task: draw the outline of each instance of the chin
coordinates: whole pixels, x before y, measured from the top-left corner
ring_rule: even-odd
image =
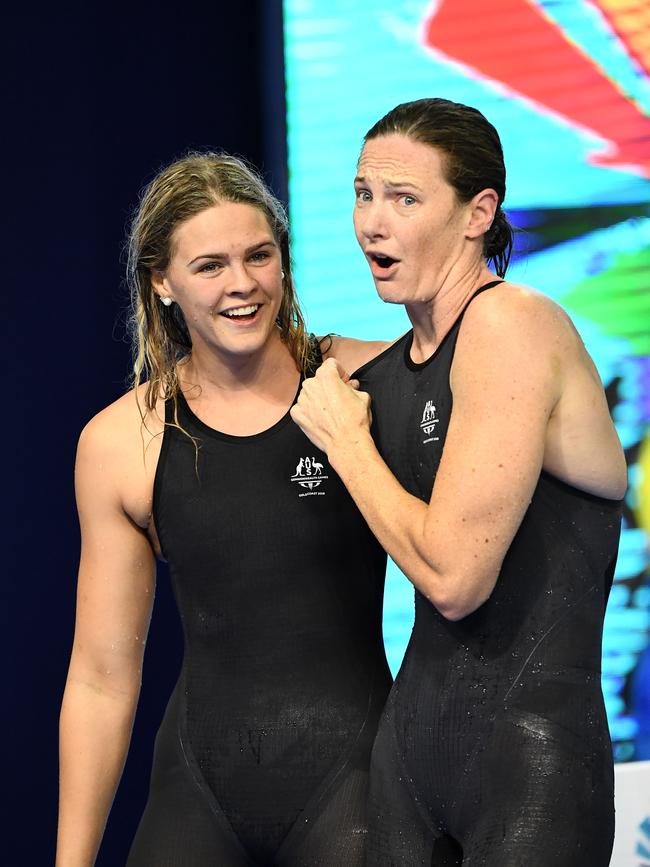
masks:
[[[404,297],[404,293],[399,291],[398,287],[393,284],[375,284],[379,297],[384,303],[391,304],[406,304],[408,299]]]

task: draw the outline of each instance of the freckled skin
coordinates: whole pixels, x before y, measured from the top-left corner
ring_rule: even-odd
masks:
[[[375,279],[376,288],[383,301],[407,305],[415,311],[418,321],[430,316],[432,301],[447,299],[453,310],[439,310],[443,314],[454,314],[458,307],[457,295],[465,297],[474,286],[482,271],[489,272],[480,258],[483,234],[496,205],[496,192],[488,191],[480,198],[467,203],[459,202],[454,189],[443,177],[443,156],[432,148],[401,135],[390,135],[366,142],[360,158],[355,181],[356,201],[354,216],[355,233],[362,250],[375,249],[401,261],[395,277],[385,281]]]
[[[417,501],[406,494],[377,454],[368,431],[370,418],[368,397],[345,386],[327,361],[304,387],[292,416],[314,442],[326,451],[378,538],[419,590],[450,618],[459,619],[478,607],[490,596],[504,557],[525,512],[542,469],[583,490],[605,497],[621,497],[626,483],[625,461],[594,366],[569,319],[558,305],[530,289],[504,282],[476,298],[468,307],[458,337],[450,375],[453,409],[444,453],[429,505]],[[431,357],[478,288],[495,280],[483,256],[484,235],[495,216],[497,197],[493,189],[480,190],[469,202],[461,203],[443,174],[444,162],[439,151],[395,133],[366,142],[357,167],[354,225],[358,241],[368,259],[380,298],[395,303],[403,303],[413,326],[410,359],[417,364]],[[385,269],[372,258],[373,251],[396,261]]]
[[[360,391],[343,384],[334,366],[325,364],[304,387],[292,417],[326,453],[380,542],[416,588],[416,619],[410,643],[375,743],[368,864],[377,867],[449,863],[574,867],[577,850],[592,867],[608,865],[613,833],[613,773],[602,694],[587,685],[599,665],[602,618],[616,554],[620,508],[626,480],[625,461],[594,366],[570,321],[557,305],[529,289],[495,281],[482,256],[482,238],[495,212],[494,191],[481,191],[468,204],[459,204],[442,175],[439,153],[397,134],[368,141],[359,161],[354,222],[358,241],[369,260],[378,293],[384,301],[404,304],[414,329],[374,364],[359,371]],[[426,474],[418,428],[425,398],[438,395],[449,423]],[[464,849],[440,861],[433,842],[441,828]],[[368,430],[370,398],[373,394],[381,456]],[[399,261],[384,267],[370,255],[373,251]],[[566,595],[550,600],[547,591],[563,585]],[[582,492],[610,499],[597,505]],[[477,703],[474,685],[489,695]],[[399,397],[400,382],[414,391]],[[532,654],[548,638],[541,658]],[[443,341],[456,323],[455,340]],[[432,362],[418,370],[408,363]],[[520,660],[531,661],[529,677]]]

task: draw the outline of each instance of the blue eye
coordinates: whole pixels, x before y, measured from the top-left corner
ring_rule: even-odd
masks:
[[[404,205],[409,206],[415,204],[417,200],[414,196],[407,194],[405,194],[401,196]]]

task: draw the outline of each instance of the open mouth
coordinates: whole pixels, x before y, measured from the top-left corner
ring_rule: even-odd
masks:
[[[253,304],[229,309],[220,313],[220,315],[232,321],[241,323],[254,321],[261,305],[257,304]]]
[[[373,275],[379,277],[385,277],[392,274],[394,267],[401,261],[380,253],[368,253],[368,257]]]

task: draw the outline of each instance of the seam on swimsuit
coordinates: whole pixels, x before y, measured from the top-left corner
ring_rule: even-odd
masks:
[[[597,585],[593,585],[584,593],[563,612],[545,632],[537,642],[524,662],[520,670],[515,677],[511,685],[503,699],[504,704],[505,703],[528,665],[531,659],[538,649],[548,636],[569,614],[573,609],[584,601],[588,595],[592,593],[597,589]]]
[[[314,825],[304,819],[305,813],[309,817],[328,794],[332,792],[334,786],[347,766],[356,746],[367,727],[375,694],[375,684],[377,677],[376,672],[373,676],[365,717],[354,738],[343,754],[343,758],[338,767],[330,770],[325,776],[313,794],[308,800],[305,807],[296,821],[291,827],[282,841],[276,853],[275,858],[288,854],[284,851],[285,845],[289,853],[295,846]]]
[[[418,797],[416,788],[412,782],[408,772],[400,754],[396,731],[395,730],[396,719],[394,711],[395,703],[394,701],[391,708],[391,718],[389,721],[391,739],[393,743],[395,756],[403,774],[404,783],[411,797],[415,810],[432,835],[434,840],[436,840],[448,833],[440,828],[435,826],[430,816],[424,809]]]
[[[205,780],[201,772],[188,739],[184,738],[185,732],[186,707],[185,694],[185,670],[179,679],[181,690],[179,697],[179,712],[177,720],[177,733],[182,754],[192,781],[199,791],[214,817],[220,830],[228,834],[232,844],[245,859],[247,863],[253,867],[255,863],[237,835],[211,789]]]

